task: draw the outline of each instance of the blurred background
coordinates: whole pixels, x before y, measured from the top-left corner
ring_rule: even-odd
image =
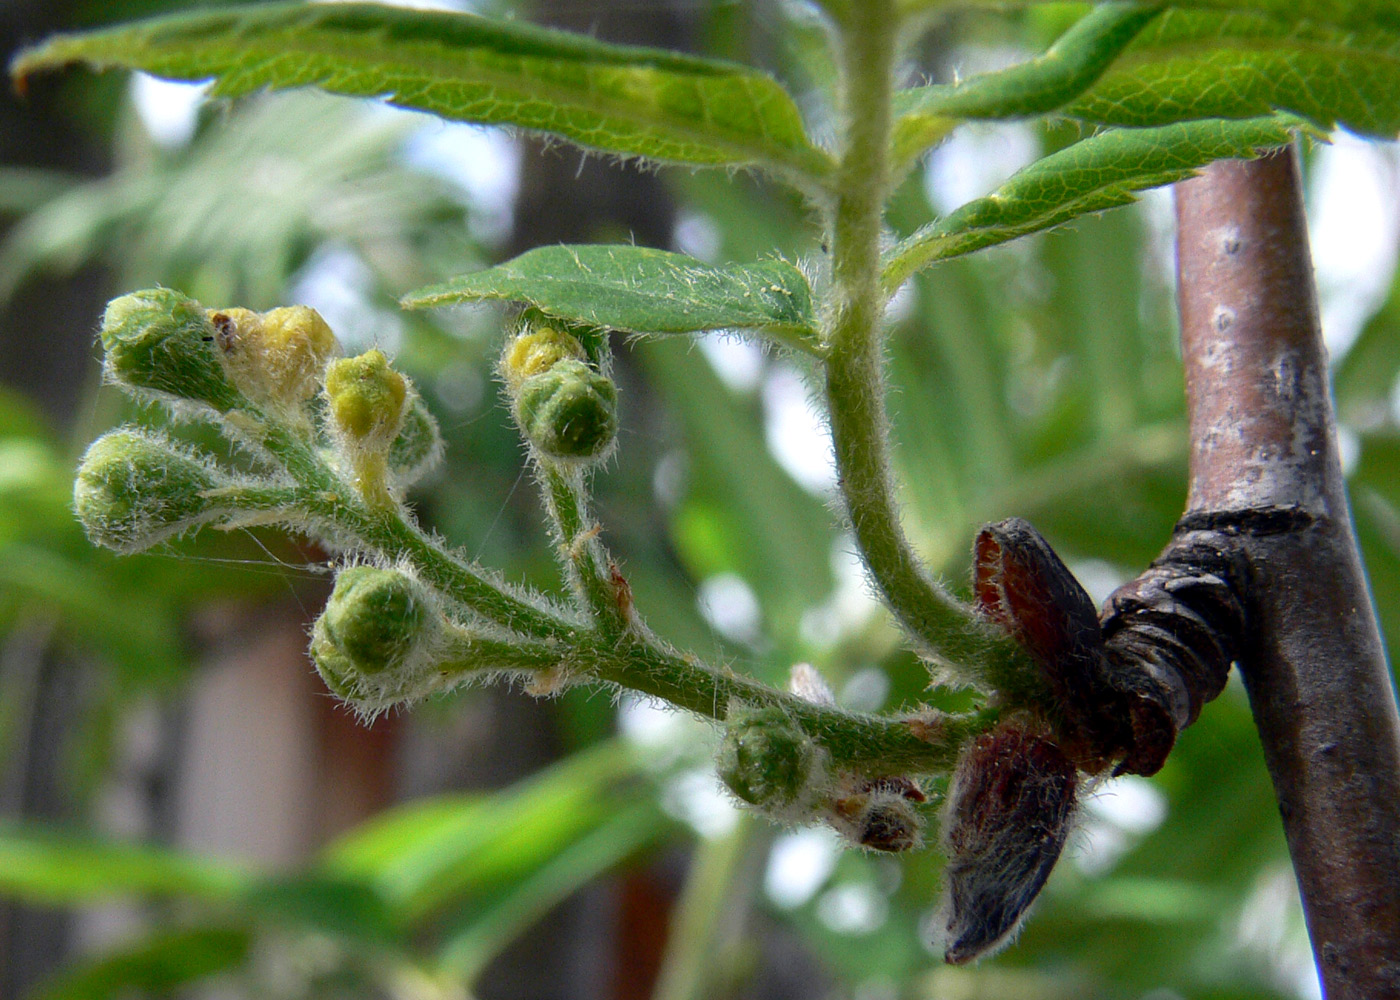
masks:
[[[961,998],[1303,998],[1320,996],[1267,777],[1237,681],[1186,734],[1161,775],[1104,782],[1085,803],[1071,845],[1015,947],[974,970],[945,969],[927,943],[941,864],[936,849],[894,859],[843,852],[825,829],[780,830],[736,811],[713,776],[709,727],[646,703],[581,689],[540,702],[517,690],[472,689],[363,726],[329,697],[304,655],[308,629],[330,589],[326,552],[272,532],[208,533],[122,559],[88,546],[69,509],[73,468],[86,443],[120,420],[154,421],[100,384],[96,324],[107,298],[160,283],[216,306],[314,305],[352,351],[379,344],[412,376],[444,426],[447,462],[412,498],[421,518],[472,557],[547,590],[560,588],[537,497],[492,374],[504,317],[494,309],[399,313],[400,293],[553,241],[633,241],[720,262],[780,255],[823,269],[811,214],[787,193],[743,174],[637,171],[566,147],[348,100],[298,93],[207,103],[200,87],[77,72],[32,79],[28,98],[0,97],[0,898],[0,997],[432,998],[957,1000]],[[969,540],[980,523],[1018,514],[1035,522],[1099,599],[1155,556],[1183,505],[1186,443],[1172,298],[1171,196],[1159,190],[1135,206],[923,273],[894,299],[889,352],[904,514],[920,551],[958,586],[967,578]],[[654,630],[706,658],[778,683],[795,661],[815,663],[846,705],[871,710],[966,699],[935,692],[872,597],[833,510],[834,471],[808,367],[737,338],[618,343],[623,447],[595,486],[606,533]],[[1385,633],[1400,637],[1400,286],[1395,279],[1400,173],[1396,150],[1342,137],[1307,154],[1310,220],[1354,507]],[[831,73],[821,24],[808,6],[776,0],[542,0],[470,9],[760,64],[792,87],[818,134],[831,133]],[[1014,125],[961,131],[907,178],[888,220],[900,233],[989,190],[1029,160],[1078,137],[1073,126]],[[1084,7],[1050,3],[1022,13],[952,16],[910,54],[910,80],[986,71],[1040,50]],[[169,0],[11,0],[0,8],[4,52],[49,34],[193,5]]]

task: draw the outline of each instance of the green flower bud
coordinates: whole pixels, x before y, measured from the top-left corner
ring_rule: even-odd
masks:
[[[105,372],[110,380],[127,389],[152,393],[164,397],[204,403],[221,412],[237,407],[244,401],[225,370],[216,329],[198,302],[170,289],[158,288],[133,293],[111,301],[104,315],[100,337],[106,355]]]
[[[404,421],[409,388],[404,376],[393,370],[384,354],[375,348],[357,357],[336,360],[327,367],[325,386],[333,426],[341,436],[368,450],[385,452],[398,435]]]
[[[403,425],[390,447],[388,458],[389,470],[395,481],[402,486],[410,485],[433,467],[441,457],[443,445],[436,420],[418,395],[413,393],[405,413]]]
[[[582,361],[570,358],[557,362],[545,372],[523,379],[515,393],[514,409],[517,422],[528,441],[543,454],[557,458],[587,459],[602,455],[613,444],[618,426],[616,384]]]
[[[306,306],[279,307],[262,314],[240,308],[209,310],[208,317],[217,332],[216,342],[221,349],[226,368],[234,384],[251,400],[279,411],[294,413],[317,392],[322,369],[340,347],[328,325],[316,311]]]
[[[718,751],[716,765],[719,778],[742,801],[772,812],[788,810],[809,799],[821,771],[818,752],[812,740],[780,708],[731,709],[723,740]]]
[[[563,360],[587,361],[587,356],[579,340],[567,332],[548,326],[542,326],[516,336],[507,343],[500,362],[501,375],[513,392],[528,378],[544,373]]]
[[[215,467],[163,437],[126,427],[105,434],[89,447],[80,464],[74,488],[74,507],[91,541],[122,553],[137,552],[224,512],[208,495],[227,482]]]
[[[403,572],[356,565],[339,573],[330,600],[314,627],[311,653],[331,689],[344,697],[347,691],[365,692],[366,686],[381,687],[386,675],[412,662],[420,651],[437,636],[438,629],[437,612],[431,596],[423,586]]]

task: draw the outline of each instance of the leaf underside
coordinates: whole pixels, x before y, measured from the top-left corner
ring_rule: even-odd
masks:
[[[626,245],[563,245],[537,248],[503,264],[410,293],[401,302],[407,308],[419,308],[490,299],[521,301],[563,320],[633,333],[683,333],[719,329],[759,329],[794,335],[797,339],[812,338],[818,324],[807,279],[791,264],[778,260],[713,266],[683,254]]]
[[[584,36],[466,14],[406,9],[370,4],[291,4],[277,3],[158,18],[118,28],[56,37],[21,53],[10,68],[17,81],[34,72],[80,62],[99,69],[127,67],[178,80],[216,79],[213,94],[233,97],[264,88],[316,87],[336,94],[383,98],[392,104],[460,121],[517,126],[561,136],[589,149],[701,166],[764,167],[790,178],[813,183],[831,170],[830,157],[809,142],[794,101],[773,78],[744,66],[645,48],[604,44]]]
[[[1021,171],[988,196],[967,203],[943,219],[922,228],[894,249],[884,270],[886,287],[893,287],[924,266],[1057,226],[1077,217],[1132,202],[1135,192],[1181,180],[1206,164],[1222,158],[1253,158],[1260,150],[1288,144],[1304,123],[1288,116],[1270,116],[1253,119],[1191,121],[1156,128],[1111,130],[1091,137],[1036,162]]]

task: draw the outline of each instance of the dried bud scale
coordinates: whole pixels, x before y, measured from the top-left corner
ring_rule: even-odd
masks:
[[[947,893],[940,937],[948,963],[961,964],[991,954],[1005,944],[1048,878],[1065,844],[1075,808],[1078,783],[1076,769],[1052,738],[1015,723],[1006,723],[979,737],[963,753],[949,789],[944,826]]]

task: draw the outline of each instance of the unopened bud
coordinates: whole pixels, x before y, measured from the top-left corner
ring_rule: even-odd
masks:
[[[731,710],[716,762],[719,777],[734,795],[745,802],[770,812],[782,813],[810,800],[821,776],[820,756],[814,742],[780,708],[738,708]]]
[[[390,447],[388,458],[389,471],[398,485],[407,486],[418,480],[441,459],[443,445],[437,422],[418,395],[413,393],[405,413],[402,427]]]
[[[238,388],[253,402],[287,413],[294,413],[317,392],[322,371],[339,346],[328,325],[316,311],[306,306],[280,307],[261,314],[246,309],[236,308],[209,311],[209,319],[214,328],[228,373]]]
[[[528,378],[545,373],[562,360],[586,361],[586,354],[580,341],[566,331],[550,326],[540,326],[513,337],[507,344],[501,358],[499,371],[513,392]]]
[[[127,389],[152,394],[168,400],[186,400],[206,404],[222,413],[243,403],[243,398],[225,371],[216,330],[198,302],[170,289],[156,288],[125,295],[110,302],[104,315],[100,336],[106,357],[104,370],[110,380]]]
[[[597,458],[613,444],[618,427],[617,394],[614,382],[581,360],[563,359],[543,373],[531,376],[520,383],[515,395],[515,417],[527,440],[543,454],[555,458],[580,459]]]
[[[340,572],[327,606],[315,625],[312,652],[318,662],[324,657],[333,659],[342,674],[377,675],[398,668],[435,633],[435,609],[424,587],[404,572],[355,565]],[[351,677],[341,676],[338,681],[348,682]]]
[[[385,355],[376,348],[355,357],[336,360],[329,365],[325,379],[325,387],[334,427],[342,436],[369,450],[386,451],[402,428],[408,396],[408,381],[391,367]]]
[[[124,427],[103,435],[89,447],[79,466],[74,489],[74,508],[89,538],[95,543],[122,553],[137,552],[225,512],[208,495],[225,481],[214,466],[164,437]]]

